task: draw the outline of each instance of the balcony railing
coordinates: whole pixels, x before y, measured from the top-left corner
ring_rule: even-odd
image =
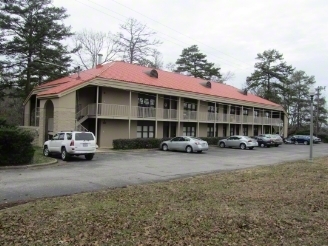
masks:
[[[147,119],[168,120],[177,121],[179,117],[179,110],[173,109],[154,108],[148,107],[144,107],[132,106],[130,110],[128,105],[121,105],[98,103],[98,116],[106,117],[110,118],[135,119]],[[202,112],[182,110],[180,112],[180,121],[197,121],[209,123],[215,123],[250,124],[264,124],[277,125],[277,126],[282,124],[282,120],[275,118],[257,117],[245,115],[232,115],[220,113]],[[86,116],[96,116],[96,104],[94,103],[88,105],[76,114],[77,120],[82,118]]]

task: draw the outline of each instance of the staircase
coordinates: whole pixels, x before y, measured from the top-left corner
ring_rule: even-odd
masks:
[[[76,117],[75,130],[78,131],[87,131],[89,130],[85,128],[82,124],[85,120],[89,118],[88,112],[89,110],[88,111],[88,106],[85,107],[77,113],[76,112]]]

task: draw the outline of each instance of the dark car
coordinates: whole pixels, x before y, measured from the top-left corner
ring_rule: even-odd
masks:
[[[310,136],[306,135],[296,135],[292,136],[290,140],[291,140],[291,142],[297,145],[297,144],[301,144],[308,145],[310,144]],[[313,136],[313,143],[319,143],[320,141],[317,137]]]
[[[275,146],[275,142],[274,141],[271,137],[267,136],[255,136],[254,138],[257,140],[259,148],[260,147],[266,147],[268,148],[272,146]]]

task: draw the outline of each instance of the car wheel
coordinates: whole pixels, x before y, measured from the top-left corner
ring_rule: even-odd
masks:
[[[94,154],[86,154],[85,157],[86,160],[92,160],[94,156]]]
[[[193,152],[193,150],[191,146],[187,146],[185,150],[186,150],[187,153],[189,153]]]
[[[253,150],[255,148],[253,147],[249,147],[250,150]]]
[[[168,145],[167,144],[163,144],[162,146],[162,150],[165,151],[169,150],[168,149]]]
[[[44,156],[49,157],[51,155],[47,146],[44,146],[43,153]]]
[[[69,159],[69,155],[64,147],[63,149],[62,147],[61,156],[61,157],[63,161],[67,161]]]
[[[243,142],[241,145],[240,143],[240,147],[242,150],[246,149],[246,146]]]
[[[220,148],[225,148],[225,143],[223,142],[222,141],[219,145]]]
[[[264,148],[262,147],[265,147],[265,145],[266,144],[262,143],[261,142],[260,147]]]
[[[308,145],[308,141],[304,141],[304,145]]]

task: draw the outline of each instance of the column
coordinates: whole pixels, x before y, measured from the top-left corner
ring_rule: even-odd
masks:
[[[198,100],[197,103],[197,125],[196,136],[197,134],[199,138],[200,136],[199,131],[200,133],[199,122],[200,108],[200,100]]]
[[[96,110],[95,125],[95,131],[96,141],[97,145],[99,143],[98,138],[98,108],[99,104],[98,106],[99,98],[99,86],[97,86],[96,99]]]
[[[157,130],[158,132],[158,123],[157,118],[158,118],[157,114],[158,100],[158,94],[156,94],[156,99],[155,114],[155,137],[156,139],[158,135]]]
[[[230,115],[231,105],[228,105],[227,110],[227,117],[228,123],[227,132],[227,136],[230,136],[230,122],[231,120]]]
[[[133,92],[129,91],[129,109],[128,124],[128,129],[129,127],[128,132],[129,139],[131,139],[131,114],[132,104],[131,106],[132,102],[132,93]]]
[[[180,125],[181,111],[181,97],[179,97],[178,100],[178,108],[177,106],[178,114],[178,123],[177,136],[180,136]]]

